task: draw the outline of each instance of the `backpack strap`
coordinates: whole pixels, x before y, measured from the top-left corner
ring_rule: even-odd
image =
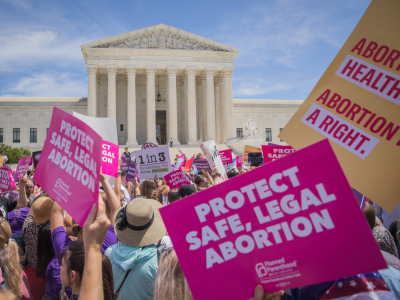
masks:
[[[119,293],[119,292],[123,285],[131,270],[130,268],[126,273],[122,282],[116,293],[115,294],[117,298]]]

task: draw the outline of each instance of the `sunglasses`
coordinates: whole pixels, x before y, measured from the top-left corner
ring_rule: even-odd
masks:
[[[32,186],[25,186],[26,189],[34,189],[34,187]]]

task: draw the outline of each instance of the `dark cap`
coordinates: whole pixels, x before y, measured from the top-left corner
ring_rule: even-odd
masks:
[[[196,192],[196,188],[192,185],[183,185],[179,190],[179,191],[172,193],[173,197],[177,197],[179,196],[183,197],[184,196],[188,196],[194,194]]]
[[[128,149],[128,147],[125,147],[125,149]]]

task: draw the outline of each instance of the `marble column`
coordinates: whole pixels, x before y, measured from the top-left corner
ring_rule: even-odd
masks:
[[[12,116],[12,114],[11,113],[7,113],[5,114],[6,120],[6,125],[3,132],[3,143],[7,145],[11,145],[13,142],[13,130],[11,122]]]
[[[197,85],[196,94],[197,113],[198,117],[197,119],[198,133],[198,139],[202,139],[203,141],[203,135],[202,116],[202,87],[201,76],[197,76],[195,80],[196,80]]]
[[[222,144],[227,142],[226,119],[227,121],[226,111],[227,113],[226,107],[225,86],[225,79],[224,74],[222,71],[220,84],[219,91],[220,114],[220,143]]]
[[[153,66],[146,66],[147,83],[147,87],[146,116],[146,142],[150,142],[158,145],[156,137],[156,114],[155,91],[155,76],[157,67]]]
[[[96,94],[97,86],[96,87],[97,82],[96,77],[97,69],[97,65],[88,65],[86,66],[88,77],[88,89],[87,110],[87,115],[92,117],[96,117],[97,115],[97,98]]]
[[[117,66],[111,65],[107,65],[109,66],[106,66],[108,77],[108,84],[107,113],[107,117],[110,118],[116,118],[116,82]]]
[[[214,87],[215,107],[215,124],[216,124],[215,128],[216,142],[217,144],[220,143],[221,136],[220,135],[220,108],[219,87],[220,79],[219,77],[215,77],[214,82]]]
[[[233,114],[232,83],[232,77],[234,70],[232,69],[224,69],[225,90],[226,106],[226,130],[227,134],[226,138],[228,139],[236,137],[236,134],[234,126]]]
[[[203,136],[202,140],[205,141],[209,140],[208,139],[207,132],[207,95],[206,80],[206,76],[203,72],[200,76],[201,80],[202,90],[201,96],[202,94],[201,102],[202,118],[201,120],[203,132]]]
[[[188,97],[188,92],[187,88],[188,82],[186,74],[182,75],[182,126],[182,136],[183,140],[181,142],[185,144],[187,143],[188,139],[188,124],[190,121],[188,117],[188,111],[189,111],[187,95]]]
[[[127,84],[127,138],[126,145],[131,147],[138,145],[136,137],[136,74],[137,66],[126,66]]]
[[[206,69],[206,91],[207,89],[206,96],[206,117],[207,123],[206,132],[207,140],[215,140],[216,136],[215,135],[215,125],[216,127],[215,118],[215,109],[214,86],[214,77],[215,69]]]
[[[168,146],[169,144],[170,136],[169,125],[168,127],[169,117],[169,112],[168,108],[169,98],[169,77],[167,73],[167,71],[164,75],[165,80],[166,92],[166,142]]]
[[[172,136],[174,146],[180,144],[178,137],[178,124],[177,101],[177,94],[176,83],[177,67],[168,67],[167,72],[169,79],[169,85],[168,89],[169,97],[167,105],[167,108],[169,116],[168,124],[170,137],[168,137],[168,142]]]
[[[187,104],[188,110],[187,108],[188,124],[188,136],[187,145],[197,145],[197,123],[196,116],[197,118],[196,109],[196,98],[195,83],[195,79],[197,68],[186,68],[187,84]]]

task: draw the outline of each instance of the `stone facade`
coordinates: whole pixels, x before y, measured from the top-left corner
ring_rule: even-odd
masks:
[[[277,135],[301,104],[302,101],[232,99],[233,60],[240,50],[163,24],[153,26],[82,45],[80,46],[86,63],[88,78],[88,98],[36,98],[0,97],[0,140],[9,145],[39,150],[43,145],[50,122],[53,105],[70,112],[75,111],[81,114],[97,117],[115,117],[117,122],[118,144],[132,147],[149,142],[166,144],[172,136],[175,147],[181,144],[197,146],[198,139],[207,140],[212,139],[221,144],[243,132],[244,124],[250,119],[257,124],[258,135],[267,138],[266,128],[270,129],[272,143],[281,143]],[[13,128],[20,129],[20,142],[16,142],[18,134],[13,132]]]

